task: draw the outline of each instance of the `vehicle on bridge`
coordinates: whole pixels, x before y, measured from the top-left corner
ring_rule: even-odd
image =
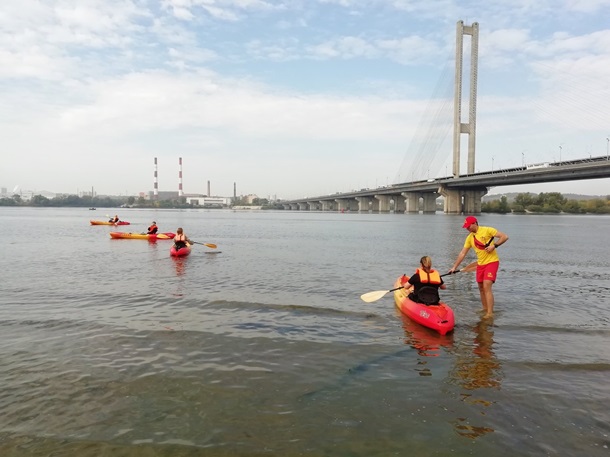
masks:
[[[547,168],[550,166],[549,162],[543,162],[545,163],[530,164],[525,167],[529,170],[530,169]]]

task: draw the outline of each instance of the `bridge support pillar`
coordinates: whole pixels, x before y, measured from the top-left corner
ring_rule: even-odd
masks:
[[[324,201],[320,201],[322,209],[322,211],[330,211],[334,210],[334,201],[330,200],[322,200]]]
[[[391,196],[394,201],[394,212],[397,213],[404,213],[406,209],[405,199],[404,196],[400,195],[393,195]]]
[[[405,198],[406,209],[405,210],[406,213],[419,213],[419,199],[420,195],[416,192],[403,192],[402,194]]]
[[[422,195],[423,201],[423,212],[426,213],[435,213],[436,211],[436,199],[439,195],[435,193],[426,193]]]
[[[482,197],[487,194],[488,190],[487,188],[470,189],[462,190],[451,190],[441,186],[438,190],[445,199],[444,208],[444,213],[457,214],[463,213],[468,214],[477,214],[481,212]]]
[[[297,204],[291,204],[290,207],[291,210],[299,210],[299,205]]]
[[[316,201],[310,201],[306,203],[309,205],[309,210],[316,211],[320,209],[320,202]]]
[[[336,199],[335,202],[337,202],[338,207],[338,211],[341,212],[352,210],[358,210],[357,203],[355,200],[347,198],[342,198],[344,199]]]
[[[309,210],[309,205],[306,203],[298,203],[298,209],[302,211]]]
[[[355,197],[358,202],[358,211],[363,212],[370,212],[368,211],[372,209],[372,197],[368,197],[364,196],[366,197]]]
[[[462,192],[458,190],[451,190],[441,186],[439,190],[441,194],[444,198],[444,212],[450,214],[460,214],[462,211]]]
[[[482,197],[487,194],[487,189],[479,189],[475,190],[468,190],[464,191],[464,214],[477,214],[481,213]]]
[[[390,210],[390,196],[388,195],[376,195],[374,196],[378,203],[377,204],[379,212],[389,212]]]

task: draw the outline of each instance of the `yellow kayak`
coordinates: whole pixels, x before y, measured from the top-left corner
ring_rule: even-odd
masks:
[[[121,225],[130,225],[130,222],[125,221],[121,221],[114,223],[114,222],[95,220],[90,220],[90,224],[93,225],[112,225],[116,226]]]
[[[111,238],[116,239],[143,239],[151,241],[158,240],[169,240],[174,238],[175,234],[170,232],[153,234],[138,233],[124,232],[110,232]]]

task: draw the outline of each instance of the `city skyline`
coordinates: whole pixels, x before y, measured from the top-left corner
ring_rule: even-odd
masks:
[[[48,1],[28,0],[0,5],[1,45],[0,97],[3,152],[0,164],[1,186],[64,193],[93,188],[108,195],[149,193],[153,188],[153,157],[158,157],[159,189],[172,190],[178,186],[178,156],[183,158],[184,193],[205,193],[210,180],[214,194],[232,196],[235,182],[239,193],[290,199],[377,187],[402,181],[446,176],[451,167],[451,130],[435,133],[437,161],[421,177],[408,174],[425,159],[415,141],[429,107],[453,102],[444,84],[454,78],[455,22],[480,23],[476,169],[483,170],[607,155],[610,145],[610,35],[606,17],[610,0],[517,0],[504,5],[471,1],[345,0],[275,1],[137,0]],[[609,195],[610,179],[491,188],[489,194],[518,191]]]

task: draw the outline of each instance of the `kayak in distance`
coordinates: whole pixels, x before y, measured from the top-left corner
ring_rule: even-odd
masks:
[[[153,234],[138,233],[124,232],[110,232],[110,237],[113,239],[142,239],[151,241],[162,240],[169,240],[174,239],[175,233],[169,232]]]
[[[112,225],[116,226],[121,225],[130,225],[130,222],[125,221],[121,221],[114,223],[115,222],[104,221],[94,220],[90,220],[90,224],[93,225]]]
[[[191,253],[191,245],[188,243],[186,243],[186,246],[176,249],[174,244],[170,249],[170,256],[178,257],[182,257],[187,256]]]
[[[455,324],[454,313],[451,307],[442,301],[435,305],[429,305],[415,302],[408,298],[413,287],[404,288],[405,285],[410,286],[407,282],[410,277],[403,275],[396,280],[394,287],[399,289],[394,290],[395,304],[400,311],[412,320],[423,326],[427,327],[437,332],[442,335],[445,335],[453,330]]]

